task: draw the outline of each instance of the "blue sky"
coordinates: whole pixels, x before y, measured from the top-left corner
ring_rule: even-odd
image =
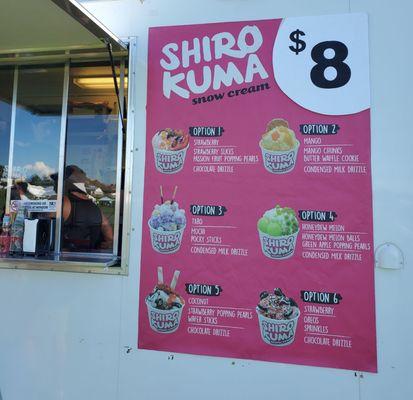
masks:
[[[29,168],[26,173],[29,176],[35,173],[42,175],[58,171],[59,144],[61,119],[60,116],[45,116],[32,114],[24,109],[19,107],[16,114],[15,142],[14,147],[13,172],[13,176],[17,177],[24,172],[15,169],[15,167],[23,167],[33,165],[37,162],[43,162],[47,168],[43,168],[43,174],[41,168]]]

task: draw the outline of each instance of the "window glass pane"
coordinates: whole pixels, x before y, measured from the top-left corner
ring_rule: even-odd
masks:
[[[98,252],[113,253],[114,223],[116,204],[116,186],[118,147],[118,102],[115,92],[111,69],[109,63],[102,63],[88,64],[73,64],[70,69],[68,113],[66,143],[62,232],[62,250],[77,252]]]
[[[7,179],[8,162],[9,156],[10,131],[12,103],[13,81],[13,69],[0,69],[0,221],[4,214],[5,210]]]
[[[56,199],[56,190],[53,179],[58,170],[59,151],[64,71],[64,65],[57,66],[27,66],[19,68],[18,77],[17,103],[12,172],[13,184],[11,191],[11,200],[34,200],[45,199],[52,200]]]

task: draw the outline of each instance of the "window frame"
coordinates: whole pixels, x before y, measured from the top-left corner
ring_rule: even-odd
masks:
[[[132,227],[131,220],[132,172],[134,148],[135,100],[136,53],[137,49],[135,37],[130,37],[127,41],[129,48],[128,56],[121,58],[120,74],[124,76],[126,66],[124,60],[128,60],[128,69],[127,102],[128,114],[126,129],[126,143],[123,142],[122,131],[122,121],[118,115],[118,137],[116,185],[116,201],[115,210],[113,256],[117,256],[120,237],[122,238],[119,262],[115,265],[109,266],[99,261],[100,257],[108,257],[108,253],[100,255],[96,253],[75,253],[57,252],[53,260],[39,259],[25,257],[21,258],[0,258],[0,269],[22,269],[92,273],[116,275],[128,275],[129,271],[130,241]],[[56,59],[53,63],[60,61],[64,67],[64,74],[59,152],[59,175],[56,210],[56,231],[55,244],[60,243],[61,233],[61,219],[63,192],[63,174],[61,170],[64,166],[65,157],[68,102],[70,69],[70,58],[65,58],[60,60]],[[17,93],[18,65],[14,65],[13,92],[10,135],[8,179],[8,187],[12,186],[12,180],[10,164],[13,160],[14,140],[17,104]],[[123,190],[123,200],[121,205],[122,163],[124,164]],[[120,99],[124,99],[124,85],[119,85]],[[82,57],[81,61],[88,62],[98,61],[95,57],[87,58]],[[124,116],[124,101],[120,105]],[[107,52],[102,59],[108,60]],[[122,221],[122,232],[120,232],[120,221]],[[74,258],[75,255],[77,260],[69,260],[66,258]],[[123,208],[122,219],[120,213],[121,207]],[[61,256],[65,256],[65,260],[60,260]],[[9,200],[9,193],[6,200]],[[6,206],[11,203],[6,202]]]

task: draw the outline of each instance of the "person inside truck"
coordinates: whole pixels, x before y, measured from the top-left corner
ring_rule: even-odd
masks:
[[[113,245],[113,230],[108,219],[101,210],[95,203],[93,197],[87,193],[86,185],[88,179],[84,171],[75,165],[70,165],[65,167],[64,176],[64,183],[62,215],[62,250],[67,251],[86,252],[95,250],[99,251],[110,250]],[[51,176],[55,182],[57,187],[57,173]]]

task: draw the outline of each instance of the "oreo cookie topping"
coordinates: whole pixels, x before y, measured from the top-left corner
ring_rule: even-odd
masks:
[[[257,306],[257,311],[264,316],[268,318],[280,320],[289,319],[293,318],[297,314],[298,306],[296,302],[291,298],[287,297],[280,288],[275,288],[272,294],[264,290],[260,295],[260,300]]]

